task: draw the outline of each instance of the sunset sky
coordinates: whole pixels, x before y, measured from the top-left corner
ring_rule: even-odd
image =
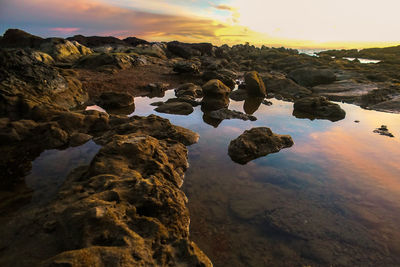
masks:
[[[333,1],[319,0],[218,0],[214,1],[206,0],[0,0],[0,34],[9,28],[19,28],[34,34],[46,37],[55,36],[68,37],[76,34],[91,35],[110,35],[119,37],[136,36],[152,41],[161,41],[178,40],[188,42],[211,42],[217,45],[225,43],[230,44],[249,42],[256,45],[281,46],[301,48],[363,47],[395,45],[400,44],[400,0],[337,0]]]

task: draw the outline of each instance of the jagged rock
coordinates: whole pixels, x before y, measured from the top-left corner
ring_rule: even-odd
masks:
[[[181,85],[175,89],[175,94],[177,97],[190,96],[196,98],[204,97],[203,96],[203,92],[201,87],[192,83],[188,83]]]
[[[136,37],[130,37],[123,39],[124,42],[132,46],[144,45],[151,44],[147,41],[142,39],[140,39]]]
[[[132,95],[125,93],[109,92],[105,92],[100,95],[98,104],[102,107],[106,109],[111,108],[122,108],[134,105],[134,98]]]
[[[318,69],[310,67],[304,67],[306,68],[301,68],[294,70],[289,73],[289,77],[302,86],[311,87],[322,84],[329,84],[335,81],[336,77],[335,73],[328,69]]]
[[[184,102],[168,102],[170,103],[165,103],[161,105],[154,109],[158,112],[172,114],[183,115],[187,115],[191,114],[194,110],[191,104]]]
[[[197,65],[193,63],[189,62],[182,61],[180,62],[175,63],[173,67],[173,71],[177,72],[178,73],[184,73],[197,74],[199,73],[199,69]]]
[[[346,115],[346,113],[339,105],[329,101],[327,98],[321,96],[319,97],[308,97],[297,100],[294,104],[294,108],[293,115],[299,118],[322,119],[327,119],[332,121],[336,121],[344,119]]]
[[[245,114],[241,112],[233,110],[230,110],[226,108],[225,108],[217,110],[213,111],[212,111],[206,114],[210,117],[214,119],[220,120],[229,119],[238,119],[246,121],[248,120],[253,121],[257,120],[257,118],[251,115]]]
[[[312,94],[311,90],[299,85],[292,80],[287,78],[283,74],[275,73],[273,74],[267,73],[262,75],[264,83],[270,92],[281,95],[286,98],[296,99],[308,96]]]
[[[265,127],[258,127],[246,131],[236,139],[231,141],[229,146],[228,153],[232,160],[236,162],[241,164],[245,164],[250,161],[260,157],[265,156],[271,153],[275,153],[279,151],[284,148],[290,147],[294,144],[292,138],[288,135],[282,135],[274,134],[269,128]]]
[[[212,44],[208,43],[201,43],[193,44],[183,43],[176,41],[171,42],[167,43],[167,49],[172,53],[178,56],[186,59],[190,59],[191,57],[205,55],[212,55],[213,48]]]
[[[253,71],[245,74],[245,79],[246,89],[249,95],[253,96],[257,96],[264,97],[266,94],[266,89],[263,81],[257,71]]]
[[[223,84],[221,81],[217,80],[211,80],[202,86],[204,97],[202,101],[202,108],[208,110],[217,110],[219,109],[228,107],[229,103],[229,98],[230,88]]]

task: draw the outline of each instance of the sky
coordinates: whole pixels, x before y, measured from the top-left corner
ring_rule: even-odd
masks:
[[[394,0],[284,0],[150,0],[0,0],[0,35],[9,28],[18,28],[43,37],[65,37],[79,34],[123,37],[134,36],[151,41],[164,41],[177,40],[185,42],[211,42],[217,46],[226,43],[230,45],[248,42],[255,45],[280,46],[299,48],[351,48],[380,47],[400,44],[400,0]]]

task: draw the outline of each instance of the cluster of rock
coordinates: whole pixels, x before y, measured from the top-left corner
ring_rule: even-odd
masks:
[[[386,125],[382,125],[382,126],[378,128],[373,131],[374,133],[378,133],[378,134],[390,137],[394,137],[395,136],[391,133],[389,131]]]

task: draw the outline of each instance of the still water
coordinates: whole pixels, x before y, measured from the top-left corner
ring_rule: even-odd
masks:
[[[364,110],[354,105],[340,104],[347,114],[345,119],[334,123],[326,120],[297,119],[292,115],[293,103],[271,99],[272,106],[254,103],[252,109],[258,121],[225,120],[212,126],[204,122],[200,107],[196,107],[192,114],[185,116],[156,113],[151,103],[174,97],[172,89],[162,98],[135,97],[136,109],[133,115],[144,115],[155,114],[167,118],[174,124],[188,128],[200,134],[200,141],[189,148],[189,159],[190,167],[187,171],[183,188],[188,197],[191,216],[191,237],[210,258],[216,266],[331,266],[367,266],[375,264],[381,266],[400,266],[400,115]],[[292,147],[242,165],[232,162],[227,153],[230,142],[246,130],[260,126],[270,127],[274,133],[291,135],[296,145]],[[33,162],[34,167],[31,176],[51,165],[51,156],[54,151],[43,155]],[[83,157],[81,152],[87,149],[87,158],[92,158],[98,148],[90,144],[74,156],[70,156],[71,162]],[[395,137],[389,138],[372,132],[381,125],[387,125]],[[230,109],[242,111],[244,102],[231,101]]]

